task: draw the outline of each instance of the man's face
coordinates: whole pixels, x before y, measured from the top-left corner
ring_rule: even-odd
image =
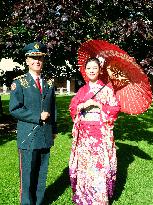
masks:
[[[44,60],[44,56],[28,56],[26,60],[26,63],[29,67],[29,71],[33,72],[34,73],[40,74],[41,71],[43,67]]]

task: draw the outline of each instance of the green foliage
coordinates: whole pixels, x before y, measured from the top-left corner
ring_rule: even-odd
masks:
[[[114,198],[113,205],[152,205],[153,193],[153,174],[152,170],[153,148],[153,135],[152,116],[153,104],[146,113],[136,116],[132,116],[120,113],[118,120],[116,121],[114,133],[115,134],[117,150],[118,166],[117,183]],[[72,139],[71,135],[72,123],[69,113],[68,108],[71,98],[70,96],[57,96],[58,120],[59,133],[55,141],[54,147],[52,147],[49,167],[48,172],[46,195],[46,205],[52,204],[53,205],[71,205],[73,204],[71,200],[72,193],[69,180],[68,169],[68,164],[70,153]],[[0,204],[8,205],[12,204],[19,205],[19,179],[18,154],[16,146],[15,132],[7,132],[0,137],[0,190]],[[9,94],[3,97],[2,95],[3,105],[6,109],[5,113],[8,113]]]
[[[105,39],[117,44],[123,48],[139,62],[141,61],[145,69],[152,69],[152,53],[153,31],[152,23],[153,13],[152,0],[136,0],[134,1],[130,0],[126,1],[120,0],[93,0],[88,1],[76,0],[78,1],[71,0],[67,1],[31,0],[17,0],[15,1],[2,1],[1,14],[2,12],[1,18],[3,23],[0,27],[0,45],[2,49],[0,58],[5,57],[12,57],[19,62],[23,61],[23,58],[21,50],[25,44],[37,40],[47,44],[49,56],[49,67],[53,67],[52,72],[54,73],[57,65],[65,65],[65,60],[69,60],[73,67],[77,62],[77,51],[80,43],[92,38],[93,39]],[[67,73],[71,73],[72,70],[68,70]]]
[[[2,105],[4,115],[9,115],[9,102],[8,104],[9,99],[9,95],[1,95]]]

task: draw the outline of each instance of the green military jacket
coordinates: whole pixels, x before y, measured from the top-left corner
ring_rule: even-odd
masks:
[[[17,125],[17,142],[18,148],[23,149],[35,149],[50,148],[53,144],[53,136],[56,132],[56,117],[55,94],[54,87],[48,82],[46,82],[43,78],[42,83],[42,95],[36,85],[34,80],[30,74],[31,73],[26,74],[15,79],[11,86],[10,101],[9,108],[11,115],[15,117],[18,120]],[[51,117],[44,123],[40,120],[40,116],[42,111],[49,112]]]

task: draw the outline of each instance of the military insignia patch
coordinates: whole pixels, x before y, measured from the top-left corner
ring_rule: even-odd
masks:
[[[22,86],[25,88],[28,88],[29,86],[29,82],[24,78],[20,79],[19,78],[21,85]]]
[[[35,44],[34,47],[35,49],[39,49],[39,44]]]
[[[47,84],[50,86],[48,87],[52,87],[54,84],[54,80],[53,79],[49,79],[47,82]]]
[[[27,74],[22,74],[24,75],[19,76],[13,79],[15,80],[19,80],[22,87],[27,88],[29,87],[29,83],[26,79],[25,76],[26,78]]]
[[[11,90],[15,90],[16,88],[16,83],[12,83],[11,86]]]

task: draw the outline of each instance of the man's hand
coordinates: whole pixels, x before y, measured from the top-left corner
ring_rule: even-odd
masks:
[[[42,121],[46,121],[50,116],[50,113],[48,112],[44,112],[44,110],[41,114],[41,119]]]

